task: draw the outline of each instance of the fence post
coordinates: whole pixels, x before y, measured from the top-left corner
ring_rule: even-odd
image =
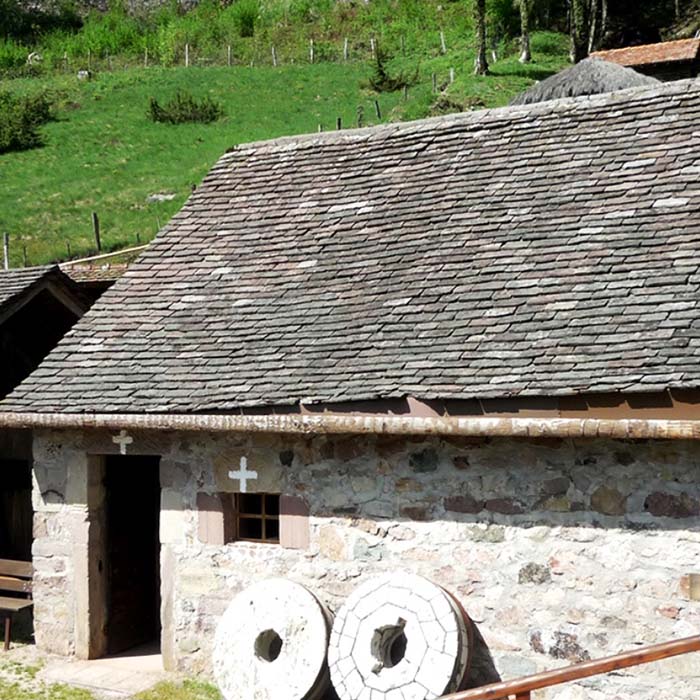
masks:
[[[370,42],[372,58],[376,58],[376,45],[374,37],[370,38]]]
[[[99,252],[101,252],[100,227],[98,214],[96,212],[92,212],[92,219],[93,229],[97,250]]]
[[[314,49],[314,41],[312,37],[310,40],[309,47],[309,51],[310,63],[314,64],[314,58],[315,54]]]
[[[455,70],[454,68],[450,68],[450,82],[451,84],[454,83],[455,79]]]
[[[271,47],[272,63],[275,68],[277,65],[277,58],[276,51],[274,46]]]
[[[185,67],[189,67],[189,45],[187,42],[185,45]]]
[[[444,54],[447,52],[445,38],[444,31],[440,30],[440,35],[441,53]]]
[[[10,266],[9,259],[9,235],[6,231],[3,235],[3,266],[5,270],[8,270]]]
[[[228,67],[231,67],[232,63],[232,52],[231,45],[227,45],[227,63]]]
[[[344,40],[343,55],[344,62],[348,60],[349,52],[349,42],[347,36]]]

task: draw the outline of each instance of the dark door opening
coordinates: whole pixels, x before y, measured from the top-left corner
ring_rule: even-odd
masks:
[[[106,593],[106,620],[107,654],[116,654],[160,639],[160,561],[159,524],[160,502],[159,458],[138,456],[111,456],[106,458],[105,481]]]
[[[19,460],[0,460],[0,559],[7,559],[25,561],[32,561],[32,523],[33,519],[31,466],[27,461]]]

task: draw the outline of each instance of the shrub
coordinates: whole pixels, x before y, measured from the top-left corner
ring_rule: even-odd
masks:
[[[373,73],[367,82],[367,86],[376,92],[392,92],[415,84],[418,80],[418,69],[411,75],[401,72],[394,76],[389,75],[387,68],[387,54],[379,48],[376,52],[375,63]]]
[[[30,149],[42,145],[42,140],[39,131],[40,126],[52,118],[50,101],[45,94],[17,98],[8,92],[0,92],[0,153]]]
[[[259,0],[236,0],[230,8],[230,12],[235,26],[240,36],[244,38],[254,36],[255,31],[255,27],[258,21],[260,13]]]
[[[23,67],[25,64],[30,51],[19,43],[11,39],[0,39],[0,70],[9,70]]]
[[[151,97],[149,103],[149,115],[152,121],[165,123],[176,124],[191,122],[208,123],[215,121],[225,115],[222,105],[208,96],[198,99],[185,90],[178,90],[174,98],[162,106],[155,98]]]

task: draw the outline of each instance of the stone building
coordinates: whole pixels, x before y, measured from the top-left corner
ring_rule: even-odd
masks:
[[[334,609],[370,574],[405,570],[431,577],[459,597],[479,629],[494,666],[476,665],[474,683],[497,674],[504,678],[692,634],[700,630],[700,390],[699,155],[700,83],[688,81],[580,99],[456,115],[412,123],[283,139],[238,147],[223,156],[178,215],[35,372],[0,407],[2,425],[33,429],[36,638],[41,649],[91,658],[160,636],[166,668],[209,674],[214,630],[225,606],[243,586],[274,575],[306,584]],[[697,698],[700,687],[698,660],[682,658],[551,692],[552,698]]]
[[[623,48],[593,52],[591,56],[633,69],[638,72],[665,81],[670,81],[697,77],[700,73],[700,38],[691,38]]]

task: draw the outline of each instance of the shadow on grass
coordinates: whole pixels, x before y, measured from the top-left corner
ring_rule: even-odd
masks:
[[[555,74],[560,71],[554,69],[541,67],[529,66],[518,63],[514,65],[502,66],[494,66],[491,70],[491,75],[502,77],[521,77],[533,80],[543,80]]]

